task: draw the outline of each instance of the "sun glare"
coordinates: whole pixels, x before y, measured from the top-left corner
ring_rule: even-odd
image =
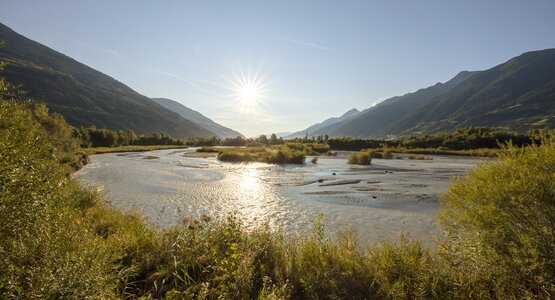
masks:
[[[235,100],[235,104],[239,111],[242,112],[253,113],[260,112],[260,105],[268,98],[267,96],[268,88],[267,90],[265,80],[267,73],[261,74],[259,68],[254,72],[249,69],[246,71],[239,65],[239,73],[234,73],[234,81],[228,81],[232,84],[233,90],[233,95]]]
[[[259,97],[259,88],[256,86],[251,84],[247,84],[245,85],[240,87],[238,90],[239,97],[241,102],[248,104],[255,102],[257,102]]]

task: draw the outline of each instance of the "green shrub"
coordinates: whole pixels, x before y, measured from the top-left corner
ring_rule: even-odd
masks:
[[[500,160],[482,164],[462,178],[454,181],[443,199],[439,220],[446,229],[449,242],[449,258],[466,268],[465,272],[476,273],[492,279],[497,296],[528,297],[534,295],[548,298],[555,293],[555,204],[554,200],[555,182],[555,143],[552,139],[544,141],[542,145],[523,148],[508,146],[500,153]]]
[[[348,157],[348,163],[351,164],[358,164],[367,165],[371,164],[372,156],[372,151],[363,151],[365,152],[353,153]]]
[[[391,150],[389,149],[383,149],[382,154],[382,158],[385,159],[393,159],[393,154]]]
[[[204,146],[196,150],[196,152],[211,153],[216,153],[220,152],[220,150],[214,147],[206,146]]]
[[[38,106],[40,112],[39,117],[34,113],[32,104],[0,100],[0,268],[3,272],[0,276],[0,294],[13,298],[66,298],[107,297],[111,294],[118,280],[113,272],[116,249],[102,242],[100,237],[82,223],[80,208],[90,205],[81,196],[74,200],[76,186],[66,176],[66,167],[57,159],[66,155],[65,151],[74,147],[74,140],[67,134],[69,126],[58,118],[54,118],[54,125],[47,131],[44,124],[51,124],[48,120],[49,116],[42,107]]]
[[[217,157],[220,161],[237,162],[260,162],[278,164],[284,164],[288,163],[297,164],[303,164],[305,161],[305,152],[292,149],[297,149],[297,145],[295,143],[294,146],[290,147],[286,145],[277,145],[257,147],[231,148],[221,148]]]

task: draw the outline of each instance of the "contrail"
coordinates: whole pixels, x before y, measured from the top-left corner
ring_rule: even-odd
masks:
[[[126,60],[134,64],[139,65],[143,67],[167,76],[184,82],[195,88],[208,93],[214,94],[214,92],[210,90],[204,88],[199,85],[192,80],[187,78],[184,78],[175,74],[171,73],[150,65],[138,60],[125,56],[114,50],[109,49],[96,46],[79,41],[73,41],[77,44],[99,51],[109,54],[118,58]]]
[[[336,52],[338,50],[333,48],[323,46],[313,43],[306,42],[289,38],[285,37],[279,36],[279,38],[283,39],[283,40],[298,44],[302,45],[319,49],[324,50]]]
[[[79,41],[72,41],[79,45],[83,46],[99,51],[112,55],[119,58],[124,58],[120,53],[114,50],[109,49],[96,46]]]

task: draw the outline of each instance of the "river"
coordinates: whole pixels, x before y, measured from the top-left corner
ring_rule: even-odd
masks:
[[[357,232],[362,241],[373,242],[397,239],[401,232],[428,242],[441,233],[434,221],[439,209],[438,196],[447,189],[450,178],[460,176],[477,164],[481,159],[451,156],[427,156],[428,160],[410,160],[405,154],[404,159],[373,159],[371,166],[348,166],[346,159],[349,152],[341,152],[335,157],[320,156],[317,164],[307,163],[303,165],[272,165],[260,163],[233,163],[221,162],[214,158],[187,157],[183,155],[196,150],[192,149],[162,150],[138,153],[116,153],[93,155],[90,164],[74,175],[81,183],[101,190],[113,205],[123,210],[138,210],[151,222],[160,226],[169,226],[180,223],[185,217],[200,218],[203,214],[218,220],[235,212],[247,230],[267,224],[271,230],[282,230],[287,235],[303,235],[310,231],[317,215],[323,213],[327,232],[349,228]]]

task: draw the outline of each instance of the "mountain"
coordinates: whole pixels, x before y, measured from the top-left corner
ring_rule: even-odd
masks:
[[[77,126],[89,126],[94,125],[100,128],[119,130],[131,129],[138,133],[151,134],[157,132],[163,132],[175,137],[209,137],[215,134],[203,128],[194,122],[186,119],[167,109],[116,80],[75,60],[21,35],[0,23],[0,37],[5,43],[0,49],[0,60],[7,62],[6,67],[0,72],[0,76],[15,84],[20,84],[22,89],[28,92],[25,96],[47,103],[50,110],[62,114],[70,124]]]
[[[463,71],[447,82],[441,83],[401,96],[393,97],[359,113],[355,117],[321,127],[308,135],[328,135],[334,137],[346,136],[368,138],[429,133],[448,132],[460,127],[471,126],[497,127],[502,129],[523,131],[533,128],[555,127],[555,48],[525,53],[504,63],[487,70],[474,72]]]
[[[314,133],[317,135],[327,134],[330,136],[377,137],[387,134],[385,130],[388,126],[433,98],[450,90],[476,73],[477,72],[462,71],[450,80],[444,83],[437,83],[432,86],[418,90],[418,91],[400,96],[393,97],[385,100],[375,106],[365,110],[360,113],[354,118],[349,119],[339,123],[334,124],[322,128]]]
[[[315,133],[319,132],[319,130],[328,126],[349,120],[356,116],[361,112],[358,110],[353,108],[345,113],[339,117],[333,117],[326,120],[320,123],[315,124],[303,130],[289,134],[283,138],[290,139],[298,137],[303,137],[307,134],[310,136],[321,135]],[[321,134],[324,135],[326,134]]]
[[[395,124],[389,126],[388,131],[404,134],[410,134],[422,132],[429,132],[448,131],[458,127],[473,125],[500,127],[513,130],[525,130],[538,127],[555,127],[555,49],[547,49],[539,51],[527,52],[504,63],[475,75],[443,95],[439,96],[405,116]]]
[[[164,107],[172,111],[177,113],[184,118],[192,121],[196,123],[200,126],[214,133],[222,138],[233,138],[239,136],[243,136],[242,134],[229,128],[223,126],[217,123],[198,112],[187,107],[173,100],[164,98],[150,98],[154,101]]]

